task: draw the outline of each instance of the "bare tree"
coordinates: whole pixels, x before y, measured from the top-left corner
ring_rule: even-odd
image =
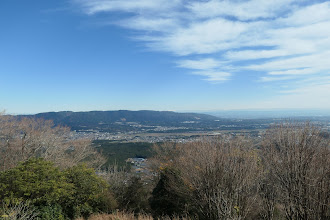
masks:
[[[230,139],[223,138],[221,139],[206,139],[202,141],[163,147],[162,151],[166,153],[165,158],[171,159],[162,163],[166,165],[172,166],[180,170],[185,183],[191,190],[193,194],[193,203],[201,219],[244,219],[251,214],[257,198],[257,180],[260,174],[259,159],[257,152],[250,147],[250,143],[246,140],[242,139]]]
[[[61,167],[69,167],[83,161],[89,163],[94,167],[104,163],[104,159],[94,149],[91,144],[91,140],[86,139],[74,140],[70,139],[70,132],[69,128],[60,126],[54,126],[53,122],[40,119],[24,118],[19,119],[16,117],[8,115],[0,115],[0,170],[5,170],[16,166],[18,162],[27,160],[32,157],[42,157],[53,162]]]
[[[276,189],[276,198],[283,208],[287,219],[329,219],[330,177],[330,161],[329,140],[324,139],[320,134],[320,129],[312,126],[308,123],[303,124],[291,123],[284,123],[269,130],[264,140],[262,150],[265,169],[273,182],[271,186]]]
[[[15,204],[3,204],[2,210],[0,210],[0,214],[2,211],[2,214],[0,215],[0,219],[13,220],[29,220],[38,219],[37,217],[38,213],[34,207],[30,205],[30,202],[28,201],[24,202],[22,202]]]

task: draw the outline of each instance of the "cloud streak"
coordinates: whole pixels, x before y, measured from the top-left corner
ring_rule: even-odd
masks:
[[[178,0],[174,0],[170,1],[164,0],[74,0],[73,2],[80,5],[85,13],[92,15],[97,13],[104,12],[120,11],[127,12],[139,13],[148,12],[159,12],[168,10],[178,5],[181,2]]]
[[[330,72],[330,7],[330,1],[284,0],[261,0],[239,1],[219,0],[199,1],[175,0],[171,1],[163,0],[74,0],[73,2],[80,7],[83,12],[91,16],[103,13],[121,12],[121,18],[112,23],[137,32],[133,39],[143,42],[147,48],[156,51],[167,52],[178,57],[177,66],[189,70],[192,74],[199,75],[208,81],[212,82],[229,80],[234,75],[242,74],[246,71],[255,71],[261,74],[255,80],[263,83],[278,82],[286,82],[294,80],[305,80],[316,75],[329,76]]]

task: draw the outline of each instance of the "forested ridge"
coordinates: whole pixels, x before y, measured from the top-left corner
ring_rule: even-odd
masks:
[[[52,120],[55,124],[64,126],[68,126],[75,130],[84,129],[95,129],[95,128],[108,130],[113,131],[115,127],[122,128],[118,123],[133,122],[138,123],[144,125],[151,125],[168,126],[179,125],[183,122],[188,121],[193,121],[207,123],[219,119],[219,118],[210,115],[193,113],[180,113],[168,111],[151,111],[147,110],[137,111],[120,110],[118,111],[101,111],[79,112],[63,111],[65,112],[54,112],[40,113],[35,115],[25,116],[23,117],[37,118],[41,118],[45,120]]]

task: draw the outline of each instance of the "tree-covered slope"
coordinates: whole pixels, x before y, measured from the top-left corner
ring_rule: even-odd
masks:
[[[137,124],[144,126],[176,126],[195,127],[194,124],[203,124],[203,127],[219,119],[219,118],[210,115],[193,113],[180,113],[168,111],[146,111],[148,110],[136,111],[121,110],[117,111],[101,111],[79,112],[72,112],[70,111],[41,113],[27,117],[42,118],[48,120],[53,120],[55,124],[70,126],[73,129],[77,130],[84,129],[82,130],[90,129],[107,130],[111,129],[124,130],[128,125],[132,131]]]

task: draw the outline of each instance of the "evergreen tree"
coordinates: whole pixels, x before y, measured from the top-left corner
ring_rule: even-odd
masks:
[[[134,212],[135,213],[139,213],[143,211],[145,212],[149,210],[148,198],[149,194],[142,181],[139,177],[132,177],[127,186],[123,190],[123,192],[119,201],[121,209]]]
[[[152,193],[152,196],[150,200],[150,205],[153,212],[156,217],[166,215],[170,216],[177,215],[183,215],[187,212],[187,208],[189,203],[189,189],[184,183],[178,171],[172,168],[166,168],[160,173],[160,178],[157,184]]]

